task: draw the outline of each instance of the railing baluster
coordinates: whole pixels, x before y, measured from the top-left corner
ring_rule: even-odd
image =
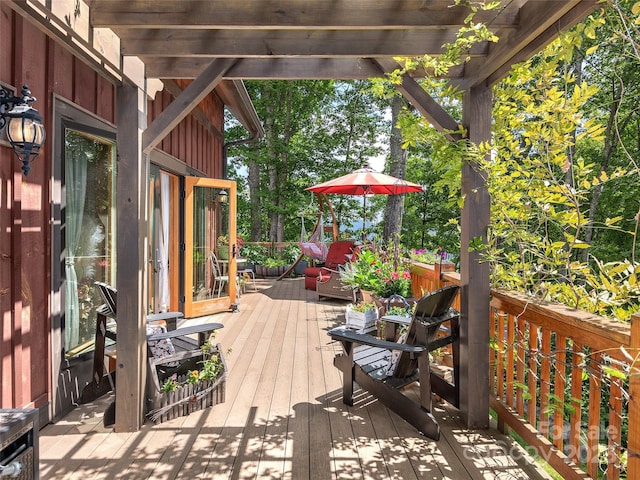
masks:
[[[551,368],[551,331],[543,327],[542,332],[541,363],[540,384],[540,423],[538,428],[542,435],[548,439],[550,430],[549,421],[550,416],[549,407]]]
[[[568,453],[570,458],[577,464],[578,463],[580,443],[581,424],[582,402],[581,403],[583,380],[583,371],[581,367],[582,358],[581,354],[583,349],[579,343],[573,341],[572,352],[571,391],[571,403],[573,408],[570,415],[569,434],[569,442],[570,448]]]
[[[505,399],[504,394],[505,394],[504,383],[505,372],[504,359],[504,353],[506,345],[505,332],[505,314],[499,311],[498,318],[497,345],[498,346],[497,359],[497,369],[496,367],[497,375],[497,396],[502,402]]]
[[[628,428],[628,452],[627,475],[627,479],[638,478],[640,475],[640,428],[636,427],[640,424],[640,366],[637,361],[640,357],[640,314],[635,314],[631,319],[630,347],[628,352],[635,360],[631,366],[629,374],[629,395],[628,418],[628,425],[634,425],[635,428]]]
[[[515,344],[514,340],[515,336],[514,329],[515,331],[515,318],[512,314],[508,314],[506,319],[507,323],[506,358],[506,403],[513,408],[515,407],[514,382],[515,366],[514,357],[514,353]]]
[[[622,434],[622,380],[614,377],[611,381],[609,404],[609,425],[607,430],[608,442],[608,453],[607,480],[618,480],[620,475],[620,462]]]
[[[524,345],[525,339],[525,332],[526,324],[523,318],[520,315],[517,320],[516,343],[516,349],[517,355],[516,362],[516,410],[520,416],[524,416],[524,402],[523,387],[525,380],[525,349]]]
[[[567,345],[566,337],[562,335],[556,335],[556,340],[554,370],[554,393],[553,430],[553,443],[561,452],[563,448],[564,416],[565,404],[566,400],[565,396],[566,374],[566,343]]]
[[[490,370],[489,375],[490,391],[495,394],[496,393],[497,371],[497,356],[495,348],[490,348],[489,353],[490,358],[489,360]],[[490,324],[490,332],[489,337],[493,344],[497,346],[497,333],[496,318],[499,312],[494,308],[490,308],[490,314],[489,318]]]
[[[587,473],[597,480],[599,467],[598,451],[600,432],[600,413],[601,399],[602,377],[602,355],[599,353],[593,353],[590,358],[589,381],[589,395],[588,422],[589,428],[587,432]]]
[[[527,402],[527,411],[528,423],[535,428],[538,424],[537,420],[538,388],[538,366],[539,356],[538,343],[539,329],[536,325],[530,324],[529,327],[529,335],[528,342],[529,350],[528,375],[528,387],[530,398]]]

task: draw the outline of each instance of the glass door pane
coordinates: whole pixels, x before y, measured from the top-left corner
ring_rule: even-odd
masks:
[[[197,316],[230,309],[237,294],[235,255],[236,224],[235,220],[236,204],[236,189],[235,182],[220,180],[196,178],[186,178],[185,227],[185,315],[190,316]]]
[[[65,132],[64,167],[64,211],[63,226],[64,250],[65,308],[64,313],[65,357],[73,357],[93,348],[95,329],[96,309],[103,303],[93,283],[99,281],[113,284],[115,273],[115,145],[111,141],[67,128]]]

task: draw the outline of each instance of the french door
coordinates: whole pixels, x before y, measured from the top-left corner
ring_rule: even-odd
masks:
[[[192,177],[185,177],[185,235],[184,278],[185,316],[190,317],[200,316],[231,309],[236,300],[237,291],[235,254],[237,250],[236,243],[236,185],[234,181]]]

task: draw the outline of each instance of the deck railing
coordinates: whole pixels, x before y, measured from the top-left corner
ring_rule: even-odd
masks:
[[[251,242],[247,241],[242,244],[245,245],[256,245],[261,246],[267,249],[268,253],[271,255],[281,255],[284,250],[289,246],[296,245],[294,246],[299,246],[299,242]]]
[[[604,478],[608,480],[623,478],[640,479],[640,361],[640,315],[634,315],[629,325],[555,304],[542,302],[533,303],[525,295],[510,291],[493,291],[490,306],[490,375],[491,407],[497,415],[499,428],[511,427],[529,446],[528,450],[543,458],[565,479]],[[438,265],[415,264],[412,268],[413,295],[417,296],[447,284],[459,284],[459,274],[446,272]]]

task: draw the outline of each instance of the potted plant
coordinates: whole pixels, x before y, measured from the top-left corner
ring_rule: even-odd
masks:
[[[229,260],[229,240],[227,235],[220,235],[217,239],[218,257],[222,260]]]
[[[370,302],[361,302],[354,305],[351,304],[347,306],[345,314],[346,324],[347,327],[362,331],[366,331],[370,329],[375,329],[378,318],[378,310],[375,304]]]
[[[343,283],[350,286],[359,291],[362,301],[369,302],[372,297],[365,292],[373,292],[377,287],[380,281],[380,268],[382,261],[378,252],[368,249],[362,248],[351,262],[347,262],[340,270],[340,278]]]
[[[284,269],[286,262],[280,258],[268,257],[264,260],[264,266],[267,272],[263,271],[263,276],[278,276],[284,273]]]
[[[372,301],[375,297],[386,298],[394,294],[409,297],[411,293],[411,279],[408,262],[399,255],[401,248],[390,243],[386,248],[378,247],[364,248],[359,251],[356,258],[351,262],[346,264],[341,274],[341,281],[361,290],[362,301]],[[371,300],[366,296],[365,292],[371,292]]]
[[[149,363],[152,369],[152,374],[147,386],[149,411],[148,415],[154,422],[158,423],[224,402],[227,367],[219,344],[214,345],[210,340],[200,347],[200,351],[195,350],[189,353],[189,357],[175,369],[162,363],[167,358],[158,360],[150,359]]]

